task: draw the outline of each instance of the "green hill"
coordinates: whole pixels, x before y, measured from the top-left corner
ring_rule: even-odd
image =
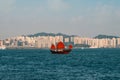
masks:
[[[56,33],[58,34],[53,33],[49,33],[41,32],[42,33],[38,33],[29,35],[26,36],[32,37],[45,36],[58,36],[69,37],[76,36],[74,35],[68,35],[61,33]]]
[[[93,38],[99,39],[108,38],[110,39],[115,38],[120,38],[120,37],[116,36],[112,36],[106,35],[99,35]]]

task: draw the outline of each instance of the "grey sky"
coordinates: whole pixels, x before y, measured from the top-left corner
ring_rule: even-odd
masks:
[[[99,34],[115,35],[120,36],[120,4],[119,6],[120,1],[118,0],[105,0],[107,1],[101,0],[92,0],[94,1],[86,0],[39,0],[29,0],[0,0],[0,39],[6,38],[8,37],[26,34],[32,34],[40,32],[48,32],[59,33],[59,32],[67,34],[72,34],[81,36],[86,37],[93,37]]]

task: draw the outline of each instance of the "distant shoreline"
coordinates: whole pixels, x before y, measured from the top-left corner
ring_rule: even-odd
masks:
[[[42,48],[30,47],[23,47],[25,48],[21,47],[10,47],[12,48],[8,47],[10,48],[7,47],[6,49],[50,49],[48,48]],[[120,49],[120,48],[88,48],[80,47],[76,47],[72,49]]]
[[[42,48],[30,47],[6,47],[6,49],[50,49],[48,48]]]

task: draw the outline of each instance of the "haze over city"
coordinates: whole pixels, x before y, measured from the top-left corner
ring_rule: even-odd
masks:
[[[120,0],[0,0],[0,39],[3,39],[9,37],[20,35],[35,34],[33,33],[44,32],[61,33],[70,34],[88,37],[93,37],[99,34],[103,34],[110,35],[120,36],[120,4]]]

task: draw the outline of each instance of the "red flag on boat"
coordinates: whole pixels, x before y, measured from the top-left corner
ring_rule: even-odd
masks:
[[[54,44],[52,44],[51,47],[52,50],[56,49]]]
[[[64,49],[65,47],[64,43],[60,41],[57,45],[57,49]]]

